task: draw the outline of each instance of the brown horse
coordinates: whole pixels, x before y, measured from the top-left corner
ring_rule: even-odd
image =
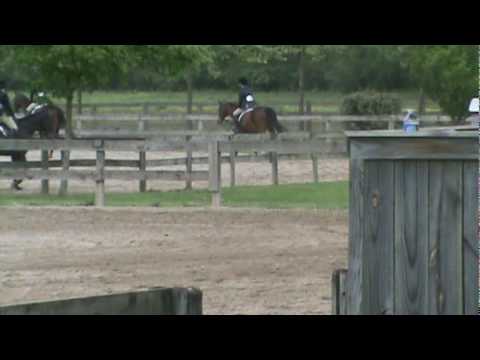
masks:
[[[18,129],[17,133],[13,133],[7,128],[4,125],[0,124],[0,140],[6,138],[27,139],[31,139],[36,132],[45,133],[49,133],[50,123],[47,119],[45,112],[40,112],[29,115],[17,120]],[[26,157],[27,151],[4,151],[0,151],[0,156],[7,156],[12,158],[12,162],[26,162]],[[17,179],[12,182],[12,188],[16,190],[22,190],[20,184],[24,181],[21,179]]]
[[[18,113],[21,111],[30,119],[37,123],[37,130],[41,138],[50,138],[48,139],[58,138],[60,129],[65,128],[66,120],[63,110],[54,104],[48,104],[33,114],[27,114],[27,108],[32,103],[31,99],[21,93],[17,93],[14,99],[14,112]],[[49,158],[51,159],[53,155],[53,150],[49,154]]]
[[[242,116],[241,122],[238,127],[239,133],[250,134],[256,134],[269,132],[274,135],[287,131],[278,121],[276,113],[272,108],[266,107],[258,107]],[[234,103],[219,103],[219,126],[229,117],[233,119],[234,117],[233,113],[238,107],[238,105]]]

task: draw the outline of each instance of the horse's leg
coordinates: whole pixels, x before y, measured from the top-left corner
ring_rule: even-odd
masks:
[[[12,161],[13,162],[26,162],[26,153],[15,153],[11,155]],[[21,186],[20,185],[23,181],[23,179],[17,179],[13,180],[11,185],[12,189],[16,190],[17,191],[21,191],[23,190]]]

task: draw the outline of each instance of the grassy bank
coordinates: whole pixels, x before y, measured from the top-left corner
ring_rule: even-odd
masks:
[[[332,182],[330,183],[281,185],[277,187],[273,186],[245,186],[223,189],[224,206],[233,207],[281,208],[344,209],[348,208],[348,182]],[[143,193],[111,193],[106,196],[106,206],[117,207],[135,206],[146,207],[185,207],[206,206],[210,205],[210,194],[203,190],[188,191],[153,192]],[[62,197],[51,195],[0,193],[0,206],[91,206],[95,203],[93,194],[75,194]]]

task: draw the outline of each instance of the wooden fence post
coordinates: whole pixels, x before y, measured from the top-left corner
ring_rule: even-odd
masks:
[[[346,284],[347,270],[341,269],[343,270],[337,270],[333,273],[332,278],[332,294],[331,298],[332,306],[332,315],[347,315],[346,304]]]
[[[96,144],[97,149],[96,158],[96,169],[97,173],[96,182],[96,186],[95,205],[98,207],[105,207],[105,178],[104,174],[105,168],[105,151],[103,147],[104,146],[103,141],[98,141]]]
[[[306,113],[310,115],[312,114],[312,103],[309,101],[307,101],[306,104]]]
[[[150,112],[150,107],[148,103],[146,104],[144,104],[143,109],[143,113],[144,115],[148,115]]]
[[[272,184],[276,186],[277,185],[279,185],[278,164],[278,156],[276,152],[271,152],[271,156],[272,176]]]
[[[142,114],[139,115],[138,124],[138,132],[141,133],[145,131],[145,121],[142,115]]]
[[[221,192],[221,155],[219,147],[219,142],[215,140],[209,143],[209,189],[212,195],[212,207],[216,208],[220,207],[222,203]]]
[[[230,154],[230,187],[235,187],[236,183],[236,168],[235,170],[236,164],[236,156],[235,151],[231,151]]]
[[[143,177],[144,176],[146,175],[146,152],[144,151],[140,151],[139,154],[139,170]],[[146,192],[147,186],[147,182],[145,177],[144,179],[140,180],[139,185],[139,189],[141,193],[142,193]]]
[[[271,164],[272,168],[272,184],[276,186],[279,185],[278,165],[278,154],[275,152],[271,152],[270,155]],[[276,139],[276,135],[272,135],[270,139],[272,141]]]
[[[70,165],[70,151],[68,150],[64,150],[61,152],[62,162],[62,169],[64,173],[68,173]],[[68,192],[68,179],[62,179],[60,184],[59,195],[62,196],[66,196]]]
[[[47,150],[42,150],[41,152],[42,170],[48,171],[49,165],[49,151]],[[44,196],[45,195],[49,194],[49,180],[47,179],[42,179],[41,182],[41,192]]]
[[[314,183],[318,183],[319,182],[318,163],[318,154],[316,153],[312,153],[311,156],[312,161],[313,179]],[[311,121],[310,120],[308,129],[309,135],[309,139],[312,140],[314,139],[313,126]]]
[[[190,143],[192,137],[187,135],[186,140],[187,153],[186,162],[186,190],[191,190],[193,186],[192,181],[193,161],[193,152],[191,147],[189,143]]]

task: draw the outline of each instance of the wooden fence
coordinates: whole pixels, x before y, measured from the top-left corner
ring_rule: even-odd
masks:
[[[151,125],[160,123],[185,126],[184,130],[189,131],[194,129],[198,132],[204,132],[208,125],[218,127],[218,116],[203,114],[163,114],[160,116],[156,116],[140,114],[136,115],[122,114],[100,114],[98,115],[78,115],[74,117],[77,133],[85,135],[99,135],[98,131],[106,131],[98,129],[98,123],[110,129],[110,134],[117,136],[128,134],[132,135],[132,129],[127,128],[122,130],[120,125],[128,123],[136,123],[136,134],[139,136],[149,135],[150,136],[160,135],[165,131],[159,130],[155,130]],[[314,124],[322,124],[320,133],[327,134],[332,133],[332,129],[334,124],[359,123],[384,123],[386,129],[392,130],[396,128],[400,127],[403,119],[403,115],[381,116],[349,116],[326,114],[321,114],[317,115],[296,115],[278,116],[280,122],[288,125],[295,124],[297,129],[309,133],[315,133],[314,128]],[[421,117],[420,126],[430,126],[433,124],[447,124],[451,123],[451,119],[447,116],[439,115],[429,115]],[[89,131],[85,128],[85,124],[96,122],[96,128]]]
[[[116,112],[123,111],[137,111],[140,109],[143,114],[148,115],[155,111],[159,111],[163,112],[170,108],[178,108],[187,113],[191,107],[192,112],[205,113],[207,109],[218,109],[218,102],[195,102],[190,105],[187,101],[155,101],[151,102],[141,102],[119,103],[82,103],[80,107],[78,103],[73,105],[73,109],[75,113],[82,114],[87,113],[94,114],[102,112],[102,110],[107,109],[111,111],[113,108]],[[273,107],[281,113],[298,113],[300,109],[300,104],[297,102],[269,102],[268,106]],[[314,111],[315,107],[321,106],[321,104],[315,104],[310,101],[306,101],[302,113],[310,114]]]
[[[278,159],[291,159],[301,157],[312,160],[313,170],[313,180],[318,182],[318,156],[338,157],[342,152],[346,154],[346,145],[342,138],[337,142],[330,139],[279,139],[273,140],[259,136],[246,136],[233,139],[224,137],[177,137],[165,136],[161,138],[142,140],[97,139],[55,140],[0,140],[0,150],[42,151],[42,161],[22,163],[2,162],[0,168],[0,179],[42,180],[42,193],[47,194],[49,190],[49,180],[61,180],[60,195],[65,195],[68,190],[68,180],[94,181],[96,185],[95,202],[96,206],[105,206],[105,181],[112,180],[139,181],[140,192],[146,191],[146,183],[150,180],[185,181],[187,188],[192,186],[192,181],[208,181],[212,197],[212,206],[221,205],[221,163],[230,163],[231,175],[231,186],[235,186],[235,163],[263,160],[272,161],[272,184],[279,184]],[[171,159],[147,160],[147,152],[156,152],[158,151],[181,151],[187,153],[187,158]],[[106,158],[107,151],[124,152],[137,152],[140,160],[111,160]],[[70,160],[70,153],[77,150],[96,151],[96,160],[86,159]],[[48,161],[47,152],[51,150],[62,151],[62,161]],[[185,165],[186,170],[147,170],[153,167],[162,167],[171,165]],[[209,164],[209,171],[193,171],[193,164]],[[208,156],[195,158],[191,155],[195,152],[208,152]],[[111,170],[112,167],[129,168],[129,170]],[[238,156],[236,153],[251,154]],[[78,167],[87,168],[79,171]]]
[[[89,297],[83,298],[13,305],[0,307],[0,316],[11,315],[202,315],[202,299],[203,295],[200,290],[192,288],[156,288],[143,291],[139,291],[131,293]]]

